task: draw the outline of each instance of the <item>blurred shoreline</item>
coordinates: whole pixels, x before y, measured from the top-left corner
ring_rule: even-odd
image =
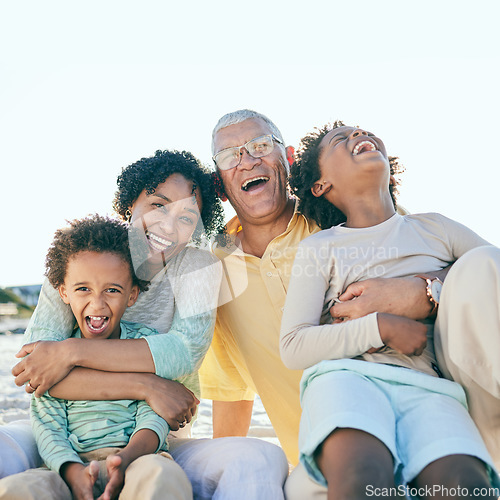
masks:
[[[3,334],[7,335],[14,334],[23,334],[29,323],[29,318],[4,317],[0,317],[0,335]]]

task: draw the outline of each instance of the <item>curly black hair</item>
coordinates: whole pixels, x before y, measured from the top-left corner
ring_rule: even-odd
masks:
[[[316,222],[321,229],[327,229],[333,226],[346,222],[346,217],[342,212],[323,197],[316,197],[312,194],[311,189],[316,181],[320,180],[321,174],[319,164],[319,160],[322,150],[320,144],[323,138],[332,130],[346,126],[342,121],[335,121],[334,123],[325,125],[306,135],[301,141],[295,161],[291,168],[289,182],[292,192],[298,199],[298,209],[302,214]],[[389,156],[390,173],[395,176],[405,170],[398,162],[398,158]],[[389,189],[395,208],[396,206],[397,186],[390,184]]]
[[[214,185],[214,177],[210,170],[202,165],[189,151],[163,151],[159,150],[151,157],[143,158],[123,169],[117,180],[118,189],[113,202],[113,208],[123,220],[128,220],[128,210],[145,189],[149,195],[153,193],[158,185],[166,181],[169,176],[175,173],[180,174],[188,180],[193,182],[194,186],[199,190],[202,202],[201,219],[203,223],[203,228],[199,225],[193,235],[193,240],[199,243],[203,229],[207,236],[224,232],[224,214],[221,202],[216,193]]]
[[[65,279],[69,260],[78,253],[86,251],[102,253],[110,253],[116,255],[129,265],[133,285],[137,285],[141,291],[147,290],[148,282],[137,278],[133,266],[129,247],[128,230],[128,225],[121,221],[96,214],[85,218],[68,221],[69,226],[56,231],[52,244],[48,251],[45,262],[46,274],[53,288],[57,288],[63,284]]]

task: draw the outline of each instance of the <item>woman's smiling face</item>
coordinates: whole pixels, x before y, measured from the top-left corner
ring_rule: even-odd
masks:
[[[141,260],[147,260],[152,267],[162,267],[170,259],[179,253],[190,240],[199,222],[202,204],[199,191],[194,184],[179,173],[174,173],[156,187],[153,192],[143,191],[130,208],[132,215],[130,221],[132,230],[139,229],[138,236],[146,244],[147,254]],[[131,239],[131,250],[134,258],[134,248]]]

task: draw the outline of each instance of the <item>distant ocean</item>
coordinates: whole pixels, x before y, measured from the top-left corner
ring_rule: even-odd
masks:
[[[6,335],[0,333],[0,425],[19,419],[29,418],[29,395],[25,392],[23,387],[17,387],[14,382],[14,378],[11,374],[11,370],[18,360],[14,355],[22,345],[23,335],[17,334]],[[254,404],[254,408],[249,436],[258,437],[274,443],[279,444],[269,420],[260,400],[257,398]],[[198,418],[193,427],[193,438],[212,437],[211,410],[211,401],[202,400],[199,407]]]

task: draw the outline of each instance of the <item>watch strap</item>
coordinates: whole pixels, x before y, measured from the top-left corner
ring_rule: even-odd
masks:
[[[433,281],[438,280],[441,284],[442,282],[437,277],[431,278],[428,277],[423,275],[416,275],[417,278],[419,278],[423,279],[426,283],[426,292],[429,302],[431,303],[432,309],[429,315],[429,316],[433,316],[436,312],[439,304],[434,298],[432,294],[432,289],[431,289]]]

